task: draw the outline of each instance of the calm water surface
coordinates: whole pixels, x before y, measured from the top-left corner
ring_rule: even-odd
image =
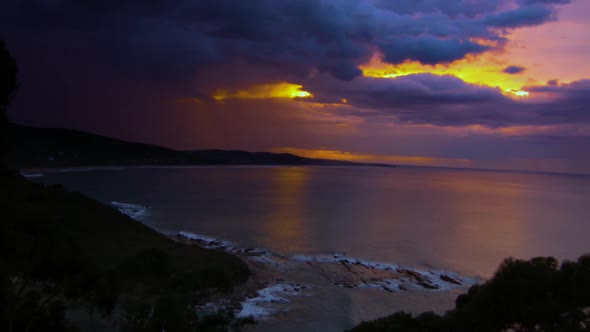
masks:
[[[281,255],[342,253],[356,258],[421,267],[452,270],[468,276],[488,278],[504,258],[510,256],[521,258],[549,255],[562,259],[574,259],[590,250],[590,176],[558,175],[402,167],[396,168],[332,167],[205,167],[201,168],[137,168],[103,171],[49,172],[38,181],[63,184],[70,190],[80,191],[106,203],[116,201],[146,205],[151,207],[144,223],[164,232],[187,231],[233,241],[245,246],[266,248]],[[418,312],[425,310],[443,311],[451,307],[457,292],[407,292],[390,294],[373,290],[343,289],[303,274],[296,279],[312,285],[312,295],[293,298],[288,311],[258,325],[255,330],[335,330],[349,328],[360,321],[375,318],[399,310]]]

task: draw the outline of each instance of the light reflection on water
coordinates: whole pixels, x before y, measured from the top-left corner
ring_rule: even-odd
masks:
[[[260,231],[262,247],[269,248],[274,248],[280,252],[301,252],[309,244],[307,240],[311,238],[310,232],[314,229],[306,222],[305,212],[308,207],[305,199],[306,189],[309,179],[309,169],[304,167],[283,168],[270,168],[271,191],[270,195],[273,200],[272,206],[268,206],[270,211],[262,220],[258,226]]]
[[[49,173],[34,180],[64,184],[70,189],[84,192],[104,202],[119,201],[151,206],[148,224],[157,229],[172,231],[182,230],[234,241],[244,246],[262,247],[287,256],[297,253],[314,254],[344,253],[350,256],[369,260],[404,264],[412,266],[453,270],[469,276],[489,277],[505,257],[512,256],[522,258],[549,255],[562,259],[574,259],[590,250],[587,237],[590,232],[590,177],[401,167],[393,169],[365,168],[271,167],[225,167],[220,168],[133,169],[74,173]],[[291,311],[255,327],[259,330],[343,330],[362,320],[379,317],[397,310],[413,311],[434,310],[442,311],[452,306],[456,292],[449,294],[427,292],[391,294],[372,290],[354,290],[338,288],[304,271],[292,271],[293,278],[314,286],[314,296],[296,298],[290,305]]]

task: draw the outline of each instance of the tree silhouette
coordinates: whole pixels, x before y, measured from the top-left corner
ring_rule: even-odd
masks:
[[[6,47],[4,41],[0,40],[0,154],[3,153],[6,148],[6,138],[8,122],[7,113],[8,106],[13,98],[18,87],[17,73],[18,71],[16,60],[12,56]]]
[[[369,331],[408,332],[507,332],[590,332],[590,254],[581,257],[575,262],[564,261],[560,268],[557,260],[552,257],[538,257],[528,260],[506,259],[492,278],[483,284],[472,286],[467,293],[459,296],[456,300],[456,308],[441,316],[433,313],[424,313],[416,317],[402,312],[370,322],[362,323],[352,331],[357,332]]]

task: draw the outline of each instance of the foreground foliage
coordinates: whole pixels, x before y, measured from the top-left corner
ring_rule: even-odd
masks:
[[[24,180],[18,172],[7,169],[4,163],[8,125],[6,112],[18,86],[16,62],[0,39],[0,331],[14,332],[59,331],[77,331],[81,326],[90,330],[154,331],[194,331],[224,329],[230,323],[224,316],[198,320],[194,309],[195,302],[205,297],[212,291],[228,291],[235,285],[247,279],[249,271],[245,263],[235,256],[180,244],[135,221],[113,209],[80,194],[68,192],[58,185],[48,187]],[[10,143],[13,153],[21,153],[15,144],[14,140]]]
[[[0,174],[0,210],[2,214],[0,225],[0,331],[64,331],[75,330],[75,325],[86,324],[93,319],[101,324],[126,331],[194,331],[202,329],[204,323],[197,320],[193,309],[195,302],[205,297],[212,291],[229,291],[235,285],[247,279],[249,271],[244,262],[228,254],[179,244],[109,207],[77,193],[69,193],[60,186],[47,186],[27,181],[13,172],[2,170]]]
[[[0,40],[0,157],[6,147],[6,131],[8,122],[6,114],[8,107],[16,92],[18,85],[17,74],[18,70],[16,61],[10,53],[5,45],[4,41]]]
[[[441,316],[429,311],[416,317],[402,312],[370,322],[362,323],[352,331],[461,332],[475,331],[486,332],[508,331],[523,332],[543,331],[550,332],[590,331],[590,260],[590,256],[582,256],[575,262],[564,261],[560,266],[554,257],[539,257],[528,260],[505,259],[492,279],[482,284],[473,286],[465,293],[456,298],[456,308]]]

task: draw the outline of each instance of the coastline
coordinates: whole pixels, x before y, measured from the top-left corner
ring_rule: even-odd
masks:
[[[133,169],[196,169],[219,168],[272,168],[295,167],[318,168],[347,168],[351,167],[360,168],[394,168],[398,166],[388,166],[388,167],[373,165],[366,165],[362,164],[357,166],[341,165],[315,165],[263,164],[259,165],[251,164],[238,165],[238,164],[204,165],[148,165],[126,165],[96,166],[56,167],[24,168],[20,168],[21,174],[26,177],[32,177],[43,176],[43,173],[58,173],[96,171],[107,171]]]
[[[15,300],[10,302],[11,310],[19,310],[23,306],[35,306],[39,312],[34,319],[38,319],[46,312],[65,326],[98,326],[106,322],[127,326],[140,323],[130,320],[131,315],[142,315],[141,321],[156,319],[147,311],[134,311],[137,305],[146,306],[178,324],[190,324],[192,318],[172,317],[190,308],[191,301],[202,299],[212,293],[224,293],[248,280],[249,268],[239,257],[223,252],[182,245],[138,221],[145,212],[145,207],[125,203],[105,204],[79,193],[69,191],[61,185],[48,185],[26,179],[16,170],[2,169],[0,180],[3,188],[1,198],[4,218],[2,224],[3,244],[8,246],[2,257],[4,262],[10,262],[3,269],[4,291],[15,293]],[[194,324],[209,326],[226,322],[195,318]],[[166,311],[157,303],[165,301],[179,310]],[[102,318],[94,319],[93,314],[100,314]],[[46,290],[47,279],[52,287]],[[43,272],[32,275],[30,270]],[[18,243],[19,250],[13,250]]]
[[[462,276],[452,271],[426,270],[389,263],[377,262],[349,257],[343,254],[315,255],[310,256],[298,254],[287,257],[275,254],[264,248],[242,247],[237,243],[204,235],[181,231],[171,233],[153,229],[157,232],[176,242],[205,249],[222,252],[236,257],[246,264],[250,272],[248,279],[239,285],[235,285],[229,293],[212,293],[196,306],[198,315],[203,316],[221,313],[238,322],[253,322],[270,319],[277,313],[287,311],[285,304],[290,303],[294,296],[313,296],[314,287],[292,276],[293,271],[305,271],[318,277],[331,286],[353,289],[371,289],[382,292],[391,293],[424,291],[429,292],[445,292],[458,289],[465,289],[479,282],[478,278]],[[111,202],[110,205],[126,215],[140,222],[149,214],[149,207],[131,203]]]
[[[275,308],[275,304],[288,303],[290,297],[303,294],[308,287],[294,282],[288,282],[286,274],[275,268],[268,258],[271,253],[263,249],[255,248],[240,248],[233,242],[215,239],[207,236],[194,234],[182,231],[175,234],[171,234],[154,229],[157,232],[178,243],[191,247],[197,247],[203,249],[222,252],[236,257],[246,264],[250,272],[247,280],[233,286],[230,292],[212,292],[197,305],[196,310],[198,316],[203,317],[211,315],[221,314],[229,319],[233,319],[236,324],[248,323],[271,318],[273,314],[283,310]],[[114,202],[108,204],[125,215],[139,222],[149,214],[149,207],[137,204]]]
[[[285,303],[296,302],[293,298],[300,295],[311,296],[317,295],[320,291],[317,285],[310,285],[293,276],[291,271],[304,271],[307,275],[314,274],[318,279],[322,279],[324,287],[334,287],[355,289],[388,293],[423,291],[445,292],[451,289],[467,287],[476,281],[445,271],[420,270],[416,268],[389,263],[374,262],[361,258],[349,257],[343,254],[329,252],[319,255],[306,256],[294,253],[283,257],[261,248],[240,248],[238,243],[181,231],[171,234],[152,228],[156,232],[176,242],[222,252],[238,258],[246,264],[251,273],[244,283],[233,285],[230,293],[216,293],[199,303],[198,309],[203,314],[215,314],[219,311],[230,312],[239,319],[265,320],[272,319],[274,314],[290,310],[292,306]],[[107,201],[107,205],[138,221],[150,213],[149,207],[136,204]],[[253,165],[247,166],[230,165],[229,167],[262,167]],[[116,169],[136,168],[141,166],[123,166]],[[162,168],[166,166],[143,166]],[[179,166],[183,168],[190,168],[194,166]],[[71,167],[61,171],[72,171]],[[321,167],[341,167],[339,166],[317,166]],[[213,166],[196,166],[208,168]],[[21,170],[26,175],[27,170]],[[83,167],[82,171],[89,170]]]
[[[451,271],[425,270],[395,264],[376,262],[348,257],[342,254],[320,255],[311,256],[297,255],[286,257],[275,254],[265,249],[255,248],[241,248],[234,242],[216,239],[211,237],[181,231],[175,234],[166,234],[171,238],[182,243],[208,249],[218,250],[235,255],[247,264],[251,272],[249,280],[237,287],[230,294],[216,294],[198,307],[201,312],[209,314],[231,310],[237,319],[244,319],[251,322],[273,319],[276,314],[290,311],[288,303],[295,301],[298,296],[317,296],[316,291],[321,292],[316,284],[308,284],[309,275],[314,275],[316,280],[321,278],[323,287],[355,289],[360,292],[366,291],[387,294],[425,292],[444,293],[459,290],[464,290],[482,280],[463,276]],[[307,274],[306,278],[301,279],[301,273]]]
[[[229,252],[245,262],[250,270],[250,274],[248,280],[234,288],[230,293],[224,294],[219,293],[213,294],[204,302],[198,306],[198,311],[207,314],[214,314],[218,311],[229,310],[239,319],[250,319],[257,320],[270,318],[275,311],[270,308],[265,308],[249,300],[255,299],[261,304],[272,304],[282,292],[283,303],[289,301],[283,297],[288,296],[295,290],[302,291],[307,287],[298,284],[285,282],[284,276],[270,266],[254,259],[252,254],[247,251],[240,252]],[[176,235],[168,235],[171,239],[184,244],[198,246],[202,248],[207,248],[199,241],[178,234]],[[273,294],[266,294],[267,299],[260,293],[269,289],[274,289]]]

